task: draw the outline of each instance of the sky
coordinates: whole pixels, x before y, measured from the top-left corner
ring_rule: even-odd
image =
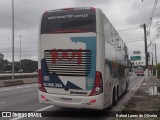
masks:
[[[144,54],[144,29],[139,25],[146,24],[148,30],[148,26],[150,18],[154,3],[154,0],[139,0],[59,0],[61,1],[53,0],[14,0],[14,14],[15,28],[14,26],[15,35],[14,33],[15,39],[14,43],[15,45],[15,52],[14,56],[15,61],[20,61],[20,35],[21,37],[21,59],[25,59],[38,60],[38,33],[40,20],[41,16],[45,11],[63,8],[74,7],[94,7],[102,9],[102,10],[107,17],[118,32],[121,37],[128,47],[130,56],[131,56],[133,51],[139,50]],[[4,58],[12,62],[12,0],[0,0],[0,53],[4,54]],[[151,39],[151,42],[157,33],[157,28],[160,27],[160,23],[158,26],[158,21],[160,21],[160,15],[157,14],[160,13],[160,9],[158,9],[160,6],[160,2],[158,2],[156,8],[154,15],[150,31],[150,39],[148,36],[148,45]],[[160,48],[160,38],[153,41],[157,44],[157,51],[158,62],[160,62],[160,51],[158,51]],[[149,51],[154,53],[154,48],[152,44],[149,48]],[[137,41],[135,42],[128,42],[130,41]]]

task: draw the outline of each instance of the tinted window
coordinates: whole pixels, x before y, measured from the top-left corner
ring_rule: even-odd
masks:
[[[43,15],[42,19],[41,28],[41,34],[48,33],[62,33],[67,32],[71,33],[76,32],[96,32],[96,20],[95,11],[93,10],[65,10],[67,11],[63,11],[51,12]]]

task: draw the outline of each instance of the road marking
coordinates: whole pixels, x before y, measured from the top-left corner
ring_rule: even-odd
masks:
[[[24,87],[16,87],[16,89],[22,88]]]
[[[31,85],[29,86],[25,86],[19,87],[9,88],[1,89],[0,92],[3,91],[7,91],[12,90],[21,89],[25,88],[39,86],[37,85]]]
[[[137,84],[129,90],[133,91],[133,94],[137,89],[138,91],[138,89],[142,83],[145,78],[140,78],[139,76]]]
[[[38,110],[35,111],[43,111],[53,107],[55,106],[51,105],[44,108],[42,108]]]
[[[1,90],[0,91],[6,91],[11,89],[3,89]]]
[[[3,104],[7,102],[5,102],[0,102],[0,104]]]
[[[35,90],[33,89],[29,89],[28,90],[24,90],[22,91],[26,91],[24,92]]]
[[[55,106],[51,105],[37,110],[35,111],[33,111],[33,113],[40,112],[38,111],[43,111],[51,108]],[[11,120],[19,120],[25,118],[23,117],[17,117],[10,119]]]

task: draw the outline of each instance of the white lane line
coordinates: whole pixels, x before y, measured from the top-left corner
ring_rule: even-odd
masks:
[[[137,84],[129,90],[133,91],[133,93],[137,91],[140,86],[145,78],[140,78],[139,76]]]
[[[16,87],[16,89],[22,88],[24,87]]]
[[[33,89],[29,89],[28,90],[24,90],[22,91],[26,91],[24,92],[35,90]]]
[[[26,88],[38,86],[39,85],[32,85],[28,86],[24,86],[20,87],[9,88],[1,89],[0,92],[2,91],[6,91],[13,90]]]
[[[33,111],[33,113],[40,112],[38,111],[43,111],[51,108],[55,106],[51,105],[37,110],[35,111]],[[11,120],[19,120],[25,118],[23,117],[17,117],[10,119]]]
[[[38,110],[35,111],[43,111],[51,108],[55,106],[51,105],[44,108],[42,108]]]
[[[29,87],[35,87],[35,85],[30,86],[29,84],[29,86],[25,86],[26,88]],[[38,86],[37,84],[36,86]]]
[[[11,89],[3,89],[1,90],[0,91],[7,91]]]
[[[5,102],[0,102],[0,104],[3,104],[7,102]]]

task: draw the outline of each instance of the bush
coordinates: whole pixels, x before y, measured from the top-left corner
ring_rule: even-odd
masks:
[[[153,75],[156,75],[156,66],[153,66]]]
[[[157,65],[157,78],[160,79],[160,63],[158,64]]]

